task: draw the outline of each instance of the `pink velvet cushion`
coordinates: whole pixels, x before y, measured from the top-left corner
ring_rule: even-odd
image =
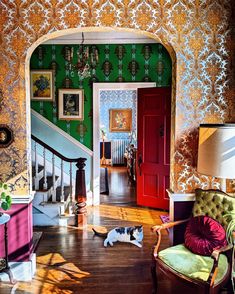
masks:
[[[227,245],[226,237],[226,233],[223,227],[218,222],[211,218],[207,216],[198,216],[190,219],[190,220],[186,228],[185,235],[185,246],[191,251],[196,254],[207,256],[210,256],[213,251]]]

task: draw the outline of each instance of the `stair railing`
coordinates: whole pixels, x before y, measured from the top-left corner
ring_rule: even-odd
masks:
[[[34,149],[35,171],[35,175],[34,180],[35,190],[39,190],[39,181],[38,177],[39,173],[38,150],[38,145],[43,146],[43,162],[44,166],[43,175],[43,190],[48,191],[47,175],[48,175],[47,167],[47,163],[46,157],[49,151],[52,157],[51,159],[52,165],[52,186],[50,192],[49,192],[52,197],[52,202],[57,202],[56,196],[56,192],[57,184],[55,170],[55,157],[57,157],[61,160],[60,169],[61,169],[60,178],[61,193],[60,194],[60,202],[65,202],[64,191],[64,185],[65,187],[64,178],[64,162],[69,163],[69,170],[70,184],[69,182],[70,190],[70,202],[73,202],[73,191],[75,191],[75,212],[77,215],[86,213],[85,207],[86,205],[86,197],[85,174],[85,170],[84,170],[86,158],[68,158],[63,155],[50,146],[33,135],[30,136],[34,142],[34,146],[33,151]],[[73,190],[73,177],[72,179],[73,171],[73,163],[75,163],[78,170],[76,171],[75,188]],[[84,208],[80,211],[77,209],[78,205]]]

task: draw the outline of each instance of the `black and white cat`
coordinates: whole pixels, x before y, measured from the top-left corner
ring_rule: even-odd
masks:
[[[118,227],[111,230],[111,231],[107,233],[103,233],[97,232],[93,227],[92,229],[96,235],[107,238],[104,241],[104,246],[107,247],[107,245],[113,246],[113,243],[118,241],[123,242],[128,242],[133,244],[141,248],[143,244],[139,243],[143,240],[143,229],[142,224],[141,226],[127,227]]]

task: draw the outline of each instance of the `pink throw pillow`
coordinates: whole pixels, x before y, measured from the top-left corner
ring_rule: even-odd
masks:
[[[211,255],[213,251],[227,245],[226,237],[226,233],[222,225],[215,220],[207,216],[198,216],[196,217],[192,217],[189,222],[186,228],[185,235],[185,246],[191,251],[196,254],[207,256]]]

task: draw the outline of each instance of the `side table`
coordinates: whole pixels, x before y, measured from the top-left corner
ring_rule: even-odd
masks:
[[[8,239],[7,224],[10,219],[10,215],[3,213],[0,212],[0,225],[4,225],[4,235],[5,253],[5,258],[0,258],[0,273],[1,273],[5,272],[9,277],[11,283],[13,284],[16,282],[13,277],[13,275],[9,266],[8,261]]]

